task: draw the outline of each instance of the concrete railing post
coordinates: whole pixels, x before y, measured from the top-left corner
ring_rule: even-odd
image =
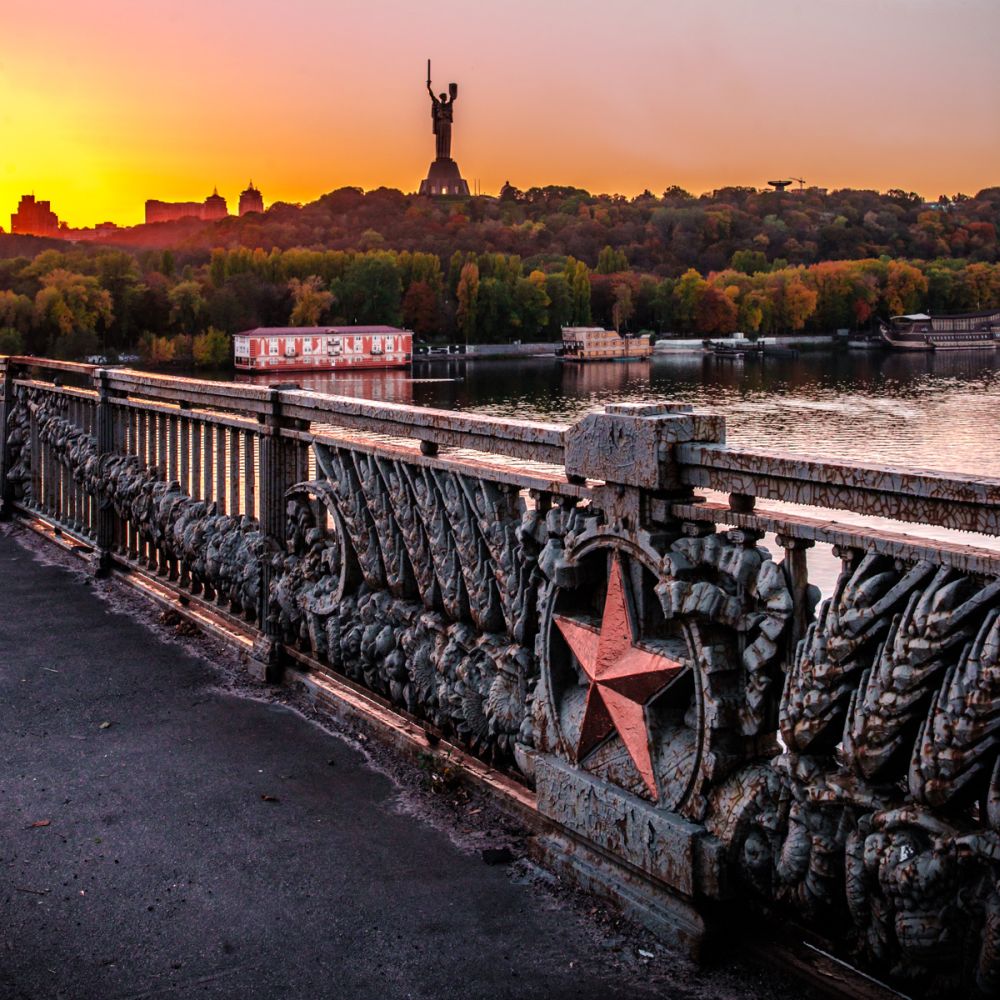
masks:
[[[259,633],[254,645],[249,671],[259,679],[274,682],[280,680],[282,668],[280,624],[270,614],[270,591],[274,574],[273,558],[284,549],[285,493],[287,483],[284,443],[281,438],[281,394],[279,388],[272,388],[270,394],[270,406],[267,412],[259,417],[261,424],[260,445],[259,520],[263,543],[260,559],[260,592],[258,608]]]

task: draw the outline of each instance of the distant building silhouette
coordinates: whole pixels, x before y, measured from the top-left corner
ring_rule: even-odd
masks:
[[[56,214],[51,209],[49,201],[36,201],[35,195],[23,195],[20,200],[17,211],[11,215],[11,233],[15,234],[51,237],[59,237],[59,220]]]
[[[187,218],[192,218],[210,221],[227,217],[228,211],[226,200],[215,191],[202,202],[169,202],[153,199],[147,200],[145,204],[145,220],[146,224],[176,221]]]
[[[228,211],[226,200],[218,194],[216,187],[211,195],[205,199],[202,216],[203,220],[215,220],[227,217]]]
[[[240,217],[253,212],[263,213],[264,209],[262,196],[259,190],[255,188],[252,179],[247,189],[240,193],[238,212]]]

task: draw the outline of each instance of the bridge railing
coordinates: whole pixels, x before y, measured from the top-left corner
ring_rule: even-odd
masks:
[[[239,625],[254,641],[254,659],[275,680],[290,654],[305,669],[345,677],[531,788],[538,810],[563,832],[566,861],[592,873],[611,859],[620,864],[632,898],[641,872],[646,918],[694,947],[704,934],[703,905],[746,895],[811,924],[842,954],[919,992],[991,993],[1000,981],[1000,545],[1000,480],[729,449],[722,419],[673,404],[612,405],[569,426],[367,401],[286,387],[223,383],[13,356],[2,360],[2,511],[40,518],[93,555],[96,569],[130,568]],[[824,602],[810,580],[809,549],[830,545],[841,566],[834,590]],[[937,539],[927,528],[975,534]]]

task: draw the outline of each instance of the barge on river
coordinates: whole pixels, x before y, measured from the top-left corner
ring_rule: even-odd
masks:
[[[649,334],[630,336],[622,336],[617,331],[594,327],[562,327],[563,344],[557,354],[563,361],[576,362],[599,361],[622,361],[647,360],[652,356],[653,350]]]
[[[891,318],[888,324],[879,323],[879,332],[882,340],[888,348],[900,351],[926,351],[988,349],[994,348],[1000,340],[1000,309],[990,311],[932,317],[924,313],[896,316]]]
[[[318,326],[313,327],[281,327],[252,329],[233,335],[234,363],[237,370],[261,373],[286,372],[308,372],[407,367],[412,361],[412,332],[388,326]]]

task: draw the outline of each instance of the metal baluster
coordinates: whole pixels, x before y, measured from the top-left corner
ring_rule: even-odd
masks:
[[[230,514],[236,517],[239,513],[240,473],[240,431],[230,428],[227,434],[229,446],[228,505]]]
[[[213,484],[214,474],[214,431],[212,426],[206,421],[203,425],[204,444],[203,453],[203,481],[202,486],[204,497],[208,502],[214,498]]]
[[[255,435],[251,432],[245,432],[244,437],[244,466],[243,477],[244,499],[244,510],[248,517],[255,518],[255,446],[256,442]]]
[[[226,498],[227,494],[226,487],[226,429],[220,425],[215,428],[216,446],[215,487],[215,495],[220,513],[227,513]]]

